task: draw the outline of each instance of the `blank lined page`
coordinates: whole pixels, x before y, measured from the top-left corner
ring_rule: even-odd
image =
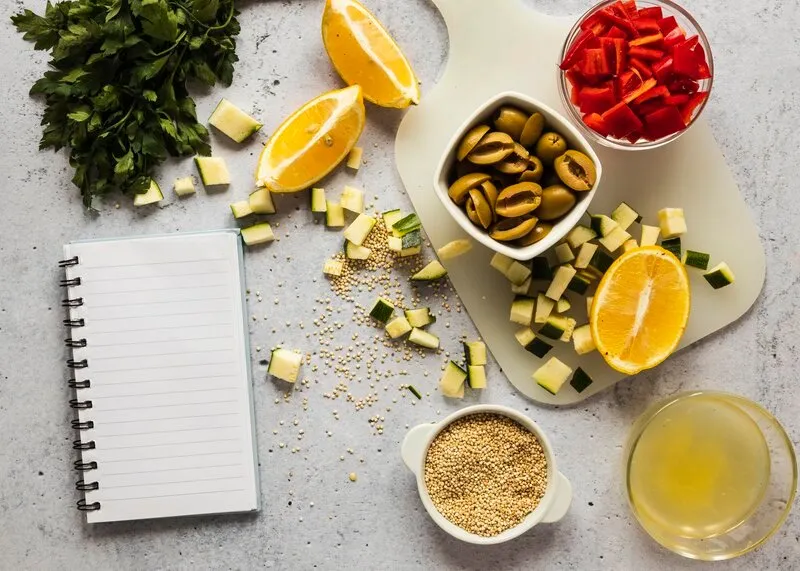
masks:
[[[73,359],[89,366],[74,370],[76,381],[89,380],[91,387],[77,390],[77,401],[91,401],[91,408],[78,410],[79,421],[93,423],[93,429],[81,431],[81,440],[95,442],[95,449],[81,451],[83,463],[96,463],[96,468],[77,474],[87,484],[98,482],[99,489],[86,492],[86,504],[100,502],[100,510],[86,512],[89,523],[186,515],[252,511],[258,509],[259,495],[256,468],[249,355],[246,333],[239,235],[231,231],[76,243],[65,246],[66,258],[79,257],[78,265],[67,268],[67,279],[80,278],[80,285],[68,288],[70,299],[82,298],[83,304],[70,310],[71,320],[84,320],[85,326],[70,330],[73,340],[86,339],[86,347],[73,348]]]

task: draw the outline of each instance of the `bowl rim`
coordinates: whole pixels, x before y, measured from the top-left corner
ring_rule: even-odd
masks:
[[[570,120],[561,113],[537,99],[519,92],[510,90],[500,92],[490,97],[477,107],[458,127],[447,144],[438,162],[433,175],[433,182],[438,198],[455,222],[472,238],[492,250],[517,260],[529,260],[545,252],[554,246],[571,230],[580,222],[601,185],[603,171],[601,162],[590,142]],[[475,227],[461,208],[454,204],[447,194],[447,167],[451,159],[455,159],[458,144],[468,129],[474,125],[477,119],[491,109],[506,103],[516,105],[525,109],[533,109],[542,113],[552,128],[570,136],[571,147],[588,155],[594,162],[597,173],[596,183],[590,191],[586,192],[573,209],[554,226],[552,231],[541,241],[525,247],[510,246],[494,240],[485,232]]]
[[[618,0],[600,0],[579,16],[575,23],[568,33],[559,56],[556,68],[558,77],[557,84],[560,98],[563,105],[573,122],[577,124],[580,130],[593,141],[606,147],[618,150],[633,151],[640,151],[656,149],[675,141],[692,128],[702,114],[711,98],[714,81],[714,64],[711,46],[707,36],[699,23],[686,8],[671,0],[636,0],[648,4],[662,5],[669,8],[688,21],[694,29],[705,52],[711,76],[708,80],[706,91],[708,95],[695,112],[691,122],[685,129],[656,141],[651,141],[632,143],[609,139],[603,136],[586,126],[579,112],[569,98],[566,72],[559,67],[585,19],[598,10],[613,4]]]
[[[646,408],[634,421],[624,449],[624,492],[629,508],[645,534],[667,550],[690,559],[719,561],[733,559],[744,555],[761,546],[777,532],[787,520],[797,493],[798,483],[798,471],[797,456],[792,441],[785,428],[776,417],[760,404],[746,397],[725,391],[711,390],[687,390],[661,398]],[[700,395],[717,396],[746,405],[755,410],[771,423],[786,446],[791,460],[793,485],[791,492],[785,507],[776,521],[764,536],[751,543],[744,549],[714,557],[706,557],[676,549],[652,534],[643,522],[631,496],[630,483],[631,460],[639,440],[652,421],[666,408],[680,401]]]
[[[416,472],[416,478],[419,495],[428,514],[440,528],[457,539],[477,545],[490,545],[502,543],[516,538],[530,530],[543,520],[558,497],[559,474],[552,446],[546,435],[537,423],[517,410],[503,405],[480,404],[466,407],[455,411],[443,419],[431,425],[431,431],[425,435],[421,459],[421,464]],[[498,535],[487,537],[474,534],[454,524],[438,511],[429,495],[425,481],[425,461],[431,444],[442,431],[458,419],[476,414],[496,414],[508,417],[521,425],[538,439],[545,454],[547,465],[547,482],[545,493],[536,508],[532,511],[517,525],[504,531]]]

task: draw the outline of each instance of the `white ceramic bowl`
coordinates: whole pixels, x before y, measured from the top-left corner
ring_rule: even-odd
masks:
[[[508,407],[497,405],[476,405],[461,409],[437,423],[424,424],[416,426],[409,430],[402,444],[401,453],[404,462],[416,477],[419,494],[424,506],[435,523],[442,529],[453,537],[472,544],[486,545],[502,543],[517,537],[528,531],[540,522],[551,523],[561,520],[569,509],[572,498],[572,486],[564,475],[557,471],[554,455],[550,443],[537,424],[524,415]],[[539,505],[518,525],[492,537],[485,537],[468,532],[446,519],[435,507],[428,493],[424,478],[425,461],[430,444],[443,429],[459,418],[478,413],[493,413],[503,415],[517,422],[534,434],[540,442],[546,457],[548,474],[546,491]]]
[[[602,167],[599,159],[587,140],[579,130],[563,116],[541,102],[517,92],[503,92],[491,98],[483,104],[464,122],[451,139],[434,173],[434,184],[437,195],[449,213],[467,234],[488,248],[518,260],[528,260],[543,253],[558,243],[579,221],[587,209],[601,184],[602,176]],[[448,179],[456,160],[457,147],[468,130],[475,125],[481,123],[491,123],[491,118],[498,107],[509,104],[531,113],[538,111],[545,117],[547,128],[559,133],[567,140],[570,149],[581,151],[592,159],[596,167],[597,175],[596,183],[591,191],[577,193],[578,201],[573,209],[555,225],[552,231],[540,242],[523,247],[494,240],[486,232],[472,224],[463,210],[451,200],[448,194]]]

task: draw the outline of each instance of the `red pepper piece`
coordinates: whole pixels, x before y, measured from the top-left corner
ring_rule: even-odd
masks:
[[[606,51],[602,48],[585,49],[583,59],[580,65],[580,70],[582,74],[590,83],[600,81],[611,74],[613,70],[608,59]]]
[[[578,95],[581,112],[585,114],[598,113],[602,113],[614,106],[617,102],[613,87],[592,87],[588,86],[581,89]]]
[[[637,70],[634,69],[627,71],[620,75],[617,80],[617,90],[621,97],[622,97],[638,89],[642,86],[643,82],[642,78]]]
[[[648,79],[652,77],[652,73],[650,67],[644,62],[632,56],[629,50],[629,65],[639,73],[640,77],[644,79]]]
[[[602,37],[599,40],[599,47],[604,51],[611,73],[614,73],[616,68],[616,49],[614,43],[614,38]]]
[[[627,67],[627,62],[628,46],[625,40],[621,38],[613,38],[614,50],[615,75],[619,76],[624,72]]]
[[[676,28],[680,29],[675,17],[670,15],[669,17],[663,18],[658,21],[659,26],[663,34],[667,34],[671,31]]]
[[[600,10],[597,14],[609,24],[618,26],[632,36],[638,36],[638,33],[629,19],[619,15],[610,7]]]
[[[578,35],[569,48],[565,57],[560,66],[561,70],[566,70],[570,68],[579,61],[589,42],[595,38],[595,34],[590,30],[584,30]]]
[[[622,100],[625,104],[630,103],[639,97],[643,94],[652,89],[657,85],[657,80],[654,78],[650,78],[643,83],[639,88],[625,95],[623,95]]]
[[[625,137],[624,138],[633,144],[637,143],[642,137],[641,133],[637,131],[633,131],[635,132],[631,133]]]
[[[654,112],[659,110],[665,106],[663,100],[657,99],[652,99],[641,104],[632,104],[632,108],[636,114],[640,117],[644,117]]]
[[[695,48],[695,47],[699,45],[699,38],[697,34],[686,39],[683,43],[678,45],[684,46],[691,50]]]
[[[653,64],[651,69],[653,74],[658,80],[661,83],[666,83],[671,77],[673,73],[673,60],[671,56],[668,56]]]
[[[681,75],[697,80],[707,79],[711,77],[709,68],[705,58],[695,51],[686,47],[686,42],[674,46],[673,52],[674,68],[675,73]]]
[[[572,86],[570,90],[570,102],[574,105],[579,105],[580,101],[579,90],[576,86]]]
[[[665,46],[670,47],[674,46],[681,43],[685,41],[685,36],[683,32],[680,28],[676,28],[664,35],[664,42]]]
[[[659,60],[664,56],[664,52],[661,50],[650,48],[636,46],[629,49],[629,57],[647,61],[655,61]]]
[[[601,115],[596,113],[592,113],[584,116],[583,118],[585,125],[599,134],[605,137],[611,134],[605,121]]]
[[[653,99],[666,97],[670,95],[669,91],[666,87],[662,85],[658,85],[643,93],[632,102],[636,104],[641,104]]]
[[[603,21],[599,15],[597,11],[589,15],[581,22],[580,27],[583,31],[591,28],[598,22]]]
[[[657,20],[661,20],[663,17],[663,13],[660,7],[655,6],[651,7],[642,8],[638,10],[638,18],[651,18]]]
[[[586,83],[578,68],[578,66],[576,65],[565,72],[565,76],[572,86],[580,88]]]
[[[642,46],[650,44],[657,44],[665,40],[663,35],[660,31],[656,33],[646,36],[638,37],[628,42],[630,47]]]
[[[657,140],[675,133],[681,131],[686,128],[686,124],[683,119],[680,111],[676,107],[666,106],[645,116],[646,134],[653,140]]]
[[[688,78],[673,78],[667,85],[667,86],[671,93],[676,94],[682,93],[691,95],[697,92],[699,88],[698,82]]]
[[[641,130],[643,126],[642,122],[624,101],[619,103],[604,113],[603,112],[602,117],[606,124],[610,134],[618,138],[622,138],[635,131]]]
[[[622,29],[617,26],[612,26],[608,32],[606,33],[606,37],[612,38],[616,38],[627,39],[628,35]]]
[[[691,96],[687,94],[673,94],[664,98],[664,104],[679,107],[685,104],[689,101]]]
[[[619,0],[615,4],[615,6],[619,6],[628,19],[632,19],[637,17],[638,11],[635,0]]]
[[[692,122],[695,112],[708,97],[708,92],[698,92],[691,96],[688,102],[683,105],[680,109],[680,114],[686,127]]]
[[[631,21],[634,26],[640,33],[647,34],[660,33],[661,31],[657,20],[653,19],[643,18],[637,18]]]

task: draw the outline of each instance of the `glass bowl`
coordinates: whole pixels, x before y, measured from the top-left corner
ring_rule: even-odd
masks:
[[[714,74],[713,59],[708,39],[698,23],[686,9],[669,0],[636,0],[636,8],[661,8],[664,18],[672,16],[685,33],[686,38],[696,35],[700,45],[704,50],[711,78],[698,81],[698,92],[705,91],[708,95],[693,112],[691,120],[685,128],[679,131],[655,140],[640,139],[636,142],[604,135],[599,133],[585,124],[580,108],[572,100],[570,83],[566,72],[558,68],[559,78],[557,82],[561,100],[570,118],[577,124],[579,129],[592,141],[611,148],[621,150],[642,150],[658,148],[679,138],[695,123],[705,108],[710,98]],[[563,61],[570,47],[581,32],[581,24],[598,11],[618,3],[620,0],[605,0],[596,4],[580,17],[569,33],[563,47],[558,64]]]
[[[633,513],[644,530],[662,546],[685,557],[703,560],[726,560],[745,554],[761,545],[778,530],[787,518],[796,494],[798,473],[795,453],[790,439],[778,421],[761,406],[739,396],[716,391],[693,391],[671,396],[651,406],[634,424],[625,452],[626,494]]]

